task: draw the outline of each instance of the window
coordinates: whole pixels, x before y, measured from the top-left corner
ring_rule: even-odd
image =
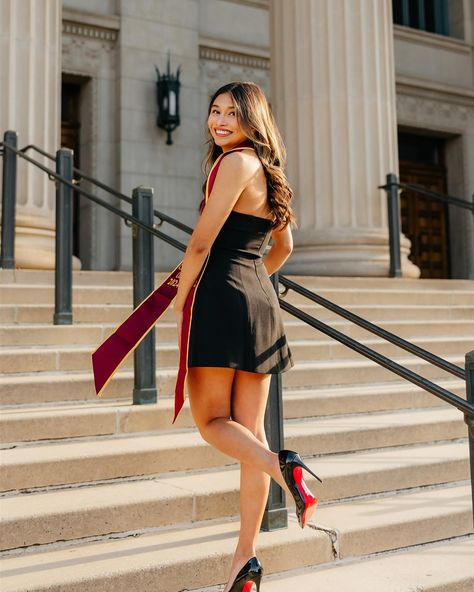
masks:
[[[448,0],[392,0],[393,16],[394,23],[417,29],[423,30],[443,35],[449,35],[449,27]]]

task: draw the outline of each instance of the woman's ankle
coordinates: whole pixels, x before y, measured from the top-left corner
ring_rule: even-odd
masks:
[[[242,560],[247,560],[256,555],[255,546],[244,543],[239,542],[236,548],[234,554],[234,558]]]

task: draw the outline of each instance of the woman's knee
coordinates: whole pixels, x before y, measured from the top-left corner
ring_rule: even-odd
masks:
[[[224,421],[229,420],[229,417],[221,416],[214,416],[216,417],[207,418],[199,422],[195,422],[197,426],[201,436],[206,442],[211,443],[212,438],[211,435],[213,429],[218,421]]]

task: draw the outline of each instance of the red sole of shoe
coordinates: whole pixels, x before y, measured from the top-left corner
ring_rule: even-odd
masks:
[[[302,528],[304,528],[316,509],[316,506],[318,502],[317,498],[313,495],[304,482],[302,468],[300,467],[295,467],[293,473],[294,478],[299,491],[304,501],[305,505],[305,509],[303,513],[302,520]]]
[[[253,587],[254,583],[255,582],[249,581],[247,582],[246,582],[243,588],[242,592],[252,592]]]

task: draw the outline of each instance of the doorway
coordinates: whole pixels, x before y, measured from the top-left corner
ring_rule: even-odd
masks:
[[[61,99],[61,147],[69,148],[73,150],[74,154],[74,167],[80,168],[81,164],[80,145],[80,137],[81,125],[80,118],[81,82],[67,76],[63,76],[62,82]],[[73,255],[79,258],[80,248],[80,195],[74,190],[73,197]],[[73,178],[77,179],[78,177],[75,173]]]
[[[421,278],[450,278],[449,227],[447,204],[430,198],[413,191],[403,190],[400,195],[402,232],[411,242],[410,260],[421,269]],[[429,190],[447,194],[447,175],[444,157],[444,139],[405,132],[400,132],[398,137],[400,182],[420,185]]]

